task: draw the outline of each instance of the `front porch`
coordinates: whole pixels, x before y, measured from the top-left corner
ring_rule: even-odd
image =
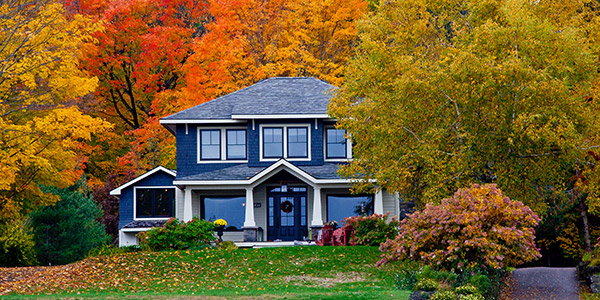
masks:
[[[211,221],[221,218],[229,222],[222,240],[253,243],[260,242],[288,242],[281,245],[293,245],[294,241],[314,240],[327,220],[336,220],[341,223],[342,218],[357,214],[356,209],[363,209],[365,213],[374,213],[383,214],[385,206],[395,216],[397,202],[392,195],[380,190],[375,195],[350,195],[351,183],[344,179],[319,179],[286,161],[282,160],[247,180],[233,181],[213,181],[175,182],[184,189],[179,190],[176,204],[178,217],[186,221],[190,220],[195,216]],[[240,244],[246,248],[251,244]]]

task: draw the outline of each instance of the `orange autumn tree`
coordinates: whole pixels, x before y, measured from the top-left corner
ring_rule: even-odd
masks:
[[[291,1],[275,0],[244,0],[230,1],[210,0],[210,12],[215,21],[207,25],[208,33],[195,45],[193,54],[187,62],[185,67],[187,72],[185,92],[181,98],[181,106],[186,107],[244,87],[266,78],[277,76],[313,76],[324,80],[335,85],[341,84],[345,65],[353,51],[357,35],[355,24],[367,11],[367,2],[362,0],[342,1],[327,1],[295,0]]]
[[[42,192],[40,185],[63,187],[71,186],[81,176],[83,164],[86,160],[81,151],[83,144],[91,139],[93,135],[108,130],[110,124],[83,114],[74,104],[75,100],[94,91],[99,81],[77,67],[80,44],[93,41],[91,34],[96,28],[89,20],[77,14],[66,19],[63,5],[54,1],[31,1],[9,0],[0,3],[0,175],[0,263],[9,262],[13,264],[31,264],[31,240],[24,228],[24,215],[44,205],[51,205],[58,200],[57,196]]]
[[[106,8],[94,17],[104,24],[104,30],[95,33],[95,37],[103,42],[99,44],[89,44],[85,50],[86,55],[83,61],[85,68],[101,80],[94,99],[88,99],[80,105],[91,113],[104,117],[116,125],[116,131],[108,141],[99,141],[98,145],[103,151],[98,151],[93,163],[94,175],[103,177],[112,172],[124,172],[128,170],[143,171],[161,163],[173,167],[174,156],[156,143],[143,143],[141,147],[137,141],[151,139],[173,143],[172,138],[162,130],[158,130],[154,136],[155,127],[146,125],[156,123],[155,113],[152,106],[155,99],[163,93],[179,88],[183,75],[181,69],[191,52],[191,42],[204,33],[204,24],[207,20],[206,5],[203,1],[181,0],[171,0],[157,1],[142,0],[124,1],[107,1]],[[116,157],[122,157],[119,164],[115,164]]]

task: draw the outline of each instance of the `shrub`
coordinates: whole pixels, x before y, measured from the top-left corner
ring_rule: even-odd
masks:
[[[428,278],[424,278],[419,280],[418,281],[414,287],[415,290],[430,291],[434,291],[438,289],[439,285],[438,281],[434,279]]]
[[[435,270],[429,266],[424,266],[416,276],[418,280],[426,278],[435,279],[436,281],[445,283],[449,285],[453,285],[457,281],[458,275],[452,272],[446,271]]]
[[[478,288],[473,285],[469,284],[461,286],[460,286],[455,289],[455,292],[458,294],[465,295],[474,294],[478,294],[479,292]]]
[[[407,290],[413,290],[417,282],[416,271],[412,270],[403,270],[398,274],[396,276],[396,286],[398,289]]]
[[[457,295],[452,291],[438,291],[432,295],[430,299],[431,300],[455,300],[457,299]]]
[[[490,278],[486,275],[480,274],[475,274],[469,279],[469,283],[473,286],[479,291],[483,294],[487,294],[490,293],[490,289],[492,286],[492,282]]]
[[[173,218],[169,219],[162,227],[154,228],[148,231],[138,234],[140,245],[144,250],[159,251],[171,249],[178,250],[204,246],[215,240],[213,231],[214,227],[213,223],[195,217],[187,223]]]
[[[344,227],[351,226],[354,230],[356,244],[361,245],[377,246],[389,239],[393,239],[397,236],[398,232],[399,221],[393,218],[388,222],[389,212],[383,215],[375,214],[368,216],[354,216],[343,219]]]
[[[534,241],[534,228],[539,222],[537,215],[519,201],[513,201],[503,195],[501,191],[494,184],[482,185],[474,185],[470,188],[458,190],[453,197],[442,200],[440,205],[427,204],[424,210],[413,214],[401,222],[399,233],[397,237],[382,244],[380,248],[384,253],[383,258],[378,264],[393,260],[413,259],[422,261],[437,268],[450,270],[476,267],[505,268],[541,257]]]
[[[37,263],[35,250],[34,247],[33,235],[31,233],[26,219],[16,219],[11,221],[0,220],[0,267],[6,267],[29,266]]]
[[[478,294],[470,294],[468,295],[459,295],[458,300],[485,300],[485,299],[482,295]]]
[[[223,241],[218,244],[218,248],[226,250],[229,250],[238,249],[237,245],[233,242],[231,241]]]

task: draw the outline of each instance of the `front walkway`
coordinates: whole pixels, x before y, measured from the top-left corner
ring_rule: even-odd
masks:
[[[507,299],[516,300],[579,300],[579,291],[575,268],[557,268],[536,267],[532,268],[523,268],[513,271],[510,280],[510,293],[507,293]]]

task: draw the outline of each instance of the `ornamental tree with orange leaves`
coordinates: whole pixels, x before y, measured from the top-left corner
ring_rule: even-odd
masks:
[[[384,253],[380,264],[390,261],[408,259],[421,261],[440,269],[474,270],[481,267],[497,269],[504,269],[537,259],[540,255],[535,243],[535,228],[539,221],[538,216],[520,201],[514,201],[505,196],[494,184],[482,185],[473,185],[469,188],[459,189],[452,197],[442,200],[439,205],[427,204],[424,210],[416,212],[401,221],[398,235],[392,240],[388,240],[379,247]]]

